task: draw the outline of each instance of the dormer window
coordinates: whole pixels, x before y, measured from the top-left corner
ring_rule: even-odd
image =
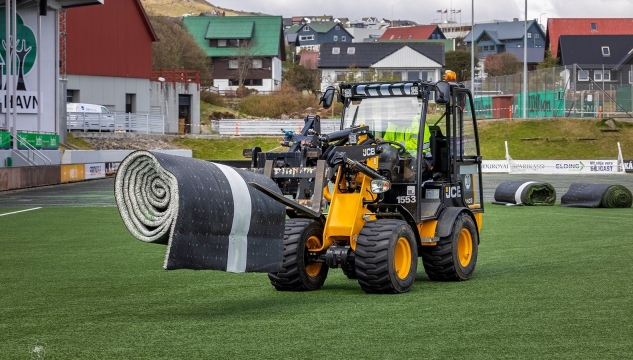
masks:
[[[591,31],[597,31],[597,24],[594,22],[593,21],[590,25],[591,27]]]
[[[305,27],[304,25],[303,31],[309,31],[310,29],[310,27],[306,25]]]
[[[349,47],[347,50],[347,54],[355,54],[355,47]]]
[[[340,48],[338,47],[333,47],[332,50],[332,54],[340,54]]]
[[[610,48],[608,46],[604,46],[600,49],[602,50],[602,55],[605,57],[609,57],[610,55]]]

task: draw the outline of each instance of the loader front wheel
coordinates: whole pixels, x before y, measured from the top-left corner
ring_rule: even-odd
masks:
[[[462,213],[457,218],[453,226],[452,233],[446,237],[442,237],[436,246],[428,247],[422,247],[422,258],[425,271],[431,280],[448,281],[458,281],[467,280],[471,278],[473,274],[477,260],[479,239],[476,225],[472,218],[466,213]]]
[[[366,293],[401,293],[409,291],[414,282],[417,269],[417,248],[416,239],[411,228],[404,220],[380,219],[365,224],[358,237],[355,253],[356,276],[361,287]]]
[[[329,268],[322,262],[315,261],[310,255],[310,250],[319,248],[322,244],[323,227],[321,223],[315,220],[295,218],[297,219],[287,219],[285,225],[282,270],[278,272],[272,272],[268,274],[271,283],[278,291],[296,291],[317,290],[324,284]]]

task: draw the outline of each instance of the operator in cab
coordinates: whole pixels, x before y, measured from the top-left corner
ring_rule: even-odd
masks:
[[[400,126],[392,122],[389,123],[384,135],[383,140],[397,142],[404,145],[408,153],[412,156],[417,156],[418,142],[419,129],[420,113],[417,113],[412,119],[410,126]],[[423,143],[423,149],[422,151],[424,158],[428,165],[429,170],[433,170],[433,155],[431,152],[430,140],[431,134],[427,123],[425,122],[424,126]]]

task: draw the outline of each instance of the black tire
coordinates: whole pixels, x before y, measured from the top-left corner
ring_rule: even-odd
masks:
[[[357,279],[356,271],[354,263],[351,263],[346,266],[344,266],[341,268],[344,274],[346,275],[348,279],[352,279],[353,280]]]
[[[418,260],[418,246],[412,229],[404,220],[380,219],[365,224],[358,237],[355,253],[355,264],[358,281],[362,289],[368,293],[401,293],[409,291],[415,280]]]
[[[476,225],[472,218],[467,213],[461,213],[457,218],[454,224],[452,233],[446,237],[442,237],[436,246],[428,247],[421,247],[421,252],[424,268],[426,273],[431,280],[448,281],[461,281],[470,279],[474,272],[478,254],[478,249],[479,237]]]
[[[278,272],[272,272],[268,274],[271,283],[278,291],[295,291],[318,290],[324,283],[329,269],[325,263],[319,262],[310,262],[308,254],[309,247],[315,247],[318,240],[318,246],[322,245],[323,227],[320,222],[308,219],[297,218],[295,219],[287,219],[285,225],[282,270]]]

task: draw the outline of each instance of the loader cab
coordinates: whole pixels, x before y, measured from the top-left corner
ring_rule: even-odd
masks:
[[[362,125],[368,126],[369,132],[380,147],[378,171],[392,182],[392,190],[385,194],[382,206],[396,205],[405,208],[415,222],[437,218],[445,207],[466,207],[475,212],[482,211],[483,197],[481,174],[481,162],[472,95],[469,90],[456,82],[439,81],[434,83],[424,82],[394,83],[367,83],[341,84],[340,91],[344,105],[341,129]],[[423,138],[425,123],[429,125],[432,162],[426,161],[423,152]],[[394,137],[393,132],[401,134]],[[410,140],[414,135],[416,141]]]

